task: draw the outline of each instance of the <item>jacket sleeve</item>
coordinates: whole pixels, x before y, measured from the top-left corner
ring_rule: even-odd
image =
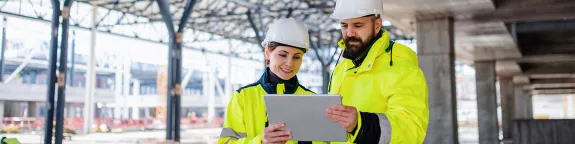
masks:
[[[218,140],[218,144],[261,144],[262,139],[260,133],[256,136],[251,138],[247,138],[246,126],[244,125],[243,110],[243,101],[241,97],[241,94],[235,91],[228,105],[226,116],[223,127],[222,131]]]
[[[418,67],[407,68],[407,69],[397,77],[396,81],[392,82],[391,89],[383,91],[388,103],[387,111],[383,113],[378,113],[358,112],[358,124],[355,132],[349,135],[351,141],[355,143],[408,143],[410,144],[423,143],[425,138],[429,115],[428,102],[428,91],[424,75]]]

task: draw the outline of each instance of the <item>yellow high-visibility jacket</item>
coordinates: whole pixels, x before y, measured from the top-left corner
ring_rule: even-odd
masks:
[[[335,67],[331,81],[329,93],[334,94],[339,94],[343,97],[342,101],[343,105],[354,106],[358,111],[358,124],[353,134],[349,134],[348,142],[359,143],[369,143],[420,144],[424,141],[428,124],[429,113],[428,102],[428,91],[424,75],[418,66],[418,60],[414,51],[407,47],[401,44],[392,42],[389,37],[386,31],[382,29],[380,37],[371,46],[367,55],[361,64],[357,67],[352,60],[344,59]],[[338,45],[345,50],[345,46],[342,40]]]
[[[227,112],[222,131],[217,144],[261,144],[263,131],[269,125],[268,122],[264,100],[264,94],[315,94],[313,92],[300,85],[296,77],[282,83],[277,83],[269,79],[279,79],[274,75],[267,69],[258,82],[243,87],[235,91],[228,105]],[[298,144],[298,141],[288,141],[287,144]]]

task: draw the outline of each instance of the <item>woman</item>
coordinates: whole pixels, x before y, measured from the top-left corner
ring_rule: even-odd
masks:
[[[313,92],[300,85],[296,76],[302,63],[303,54],[310,48],[308,31],[302,24],[291,18],[277,19],[270,27],[262,44],[265,48],[265,55],[267,68],[259,81],[241,88],[235,91],[229,103],[225,120],[222,132],[218,141],[219,144],[228,144],[261,143],[265,144],[288,143],[304,143],[305,142],[289,141],[292,137],[289,131],[278,130],[286,125],[282,123],[268,124],[263,94],[315,94]]]

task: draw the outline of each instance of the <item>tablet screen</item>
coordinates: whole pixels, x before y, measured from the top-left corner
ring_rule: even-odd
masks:
[[[336,104],[341,104],[341,95],[265,95],[264,97],[268,118],[269,125],[279,122],[284,122],[286,125],[285,129],[292,132],[293,140],[304,141],[322,141],[343,142],[347,141],[347,135],[345,129],[338,124],[329,120],[325,113],[326,109]]]

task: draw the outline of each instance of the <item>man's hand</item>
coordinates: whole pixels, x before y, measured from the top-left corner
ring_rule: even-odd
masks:
[[[282,130],[278,130],[280,129],[286,126],[285,125],[284,123],[276,123],[266,128],[265,127],[262,137],[262,143],[265,144],[285,144],[288,140],[292,139],[291,132]]]
[[[325,113],[326,115],[330,120],[335,122],[339,124],[344,128],[345,128],[347,132],[353,132],[354,129],[357,125],[358,121],[357,114],[357,110],[356,108],[352,106],[335,105],[328,108],[327,108]]]

